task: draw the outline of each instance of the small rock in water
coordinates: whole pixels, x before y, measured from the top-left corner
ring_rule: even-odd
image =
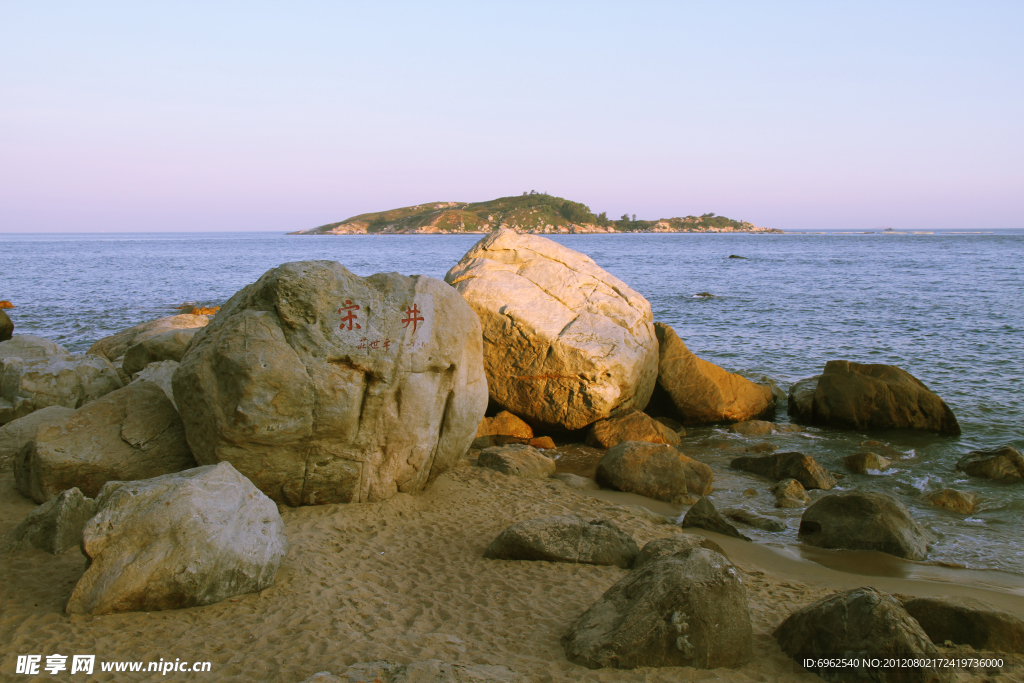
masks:
[[[15,308],[14,304],[8,300],[0,300],[0,309],[10,309]]]
[[[792,478],[781,481],[772,486],[771,490],[776,498],[775,506],[783,508],[798,508],[806,506],[810,503],[810,498],[801,483],[795,479]]]
[[[786,453],[758,456],[744,456],[732,460],[729,466],[734,469],[740,469],[774,479],[797,479],[806,490],[814,488],[828,490],[836,485],[835,477],[809,456],[798,452],[786,452]]]
[[[930,505],[963,514],[969,514],[973,512],[976,506],[977,497],[974,493],[964,492],[949,488],[938,491],[934,491],[925,496],[926,500]]]
[[[600,490],[600,486],[593,479],[570,473],[556,473],[552,478],[561,481],[571,488],[582,490]]]
[[[733,254],[728,257],[728,258],[733,259],[739,259],[748,260],[749,257],[746,257],[738,255]]]
[[[693,296],[697,297],[704,298],[714,298],[714,295],[709,292],[699,292],[701,293],[697,293]]]
[[[1024,476],[1024,457],[1013,445],[1007,445],[999,448],[975,450],[970,452],[957,463],[956,468],[963,471],[970,476],[1007,481],[1020,481]]]
[[[906,453],[902,452],[887,444],[874,440],[861,441],[862,450],[866,451],[873,452],[891,460],[901,459],[907,457]]]
[[[744,490],[742,494],[743,495],[747,497],[754,497],[758,495],[758,493],[756,489],[752,488],[747,488],[749,489]]]
[[[780,532],[786,530],[786,526],[782,521],[759,515],[749,510],[742,508],[731,508],[723,511],[724,516],[744,524],[770,532]]]
[[[771,422],[760,420],[749,420],[736,423],[729,427],[729,431],[733,433],[749,436],[763,436],[776,433],[777,431],[776,426]]]
[[[707,497],[703,497],[691,507],[684,517],[680,525],[683,528],[698,528],[749,541],[752,540],[742,534],[722,517]]]
[[[892,464],[890,460],[875,453],[862,451],[845,457],[844,462],[848,469],[852,472],[859,474],[867,474],[870,472],[880,472],[888,470]]]

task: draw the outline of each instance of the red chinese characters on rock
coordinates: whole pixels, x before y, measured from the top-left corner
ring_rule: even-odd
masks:
[[[344,311],[348,312],[342,317],[339,329],[343,329],[352,330],[354,325],[355,329],[361,329],[361,325],[354,322],[357,318],[357,317],[354,311],[360,310],[360,306],[356,304],[352,304],[351,300],[345,300],[345,305],[337,310],[339,315]],[[346,327],[346,322],[348,326]]]
[[[350,331],[354,329],[362,329],[360,324],[356,321],[358,317],[355,312],[362,309],[358,304],[353,304],[351,300],[344,300],[344,306],[338,309],[338,314],[343,315],[339,329],[346,331]],[[357,349],[368,351],[381,351],[390,352],[391,348],[396,343],[389,338],[372,340],[367,337],[362,337],[357,345]],[[417,329],[418,323],[426,321],[417,305],[415,303],[405,311],[405,317],[401,321],[404,329],[411,325],[414,334]],[[427,341],[409,341],[402,346],[412,349],[424,348]]]
[[[414,303],[412,307],[408,308],[406,312],[406,317],[402,321],[404,329],[408,327],[411,322],[414,334],[417,328],[417,323],[424,320],[419,311],[418,306]]]
[[[365,337],[362,337],[357,347],[358,349],[367,350],[380,350],[389,351],[393,343],[389,338],[373,340],[372,341]]]

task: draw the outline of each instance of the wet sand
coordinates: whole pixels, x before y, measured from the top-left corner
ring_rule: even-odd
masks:
[[[676,512],[671,506],[617,492],[599,491],[587,496],[553,480],[524,480],[469,466],[466,461],[418,495],[400,494],[382,503],[282,509],[291,550],[272,588],[210,606],[171,611],[83,617],[66,615],[62,609],[85,566],[85,557],[76,549],[56,558],[36,549],[0,557],[0,680],[34,680],[14,673],[17,654],[96,654],[98,660],[210,660],[211,674],[186,674],[198,680],[299,682],[317,671],[341,672],[351,663],[384,659],[407,662],[429,659],[508,666],[535,681],[818,681],[817,676],[797,671],[770,634],[789,613],[834,591],[866,585],[909,595],[968,595],[1024,618],[1024,597],[1011,577],[894,561],[909,568],[896,575],[872,576],[837,571],[807,559],[792,549],[749,543],[712,534],[744,575],[754,629],[754,657],[743,669],[702,671],[685,668],[592,671],[567,662],[558,640],[575,618],[627,572],[617,568],[542,562],[508,562],[482,559],[483,550],[497,534],[514,521],[569,512],[611,520],[636,538],[638,545],[680,532],[674,525],[652,523],[643,513],[623,506],[641,503],[661,514]],[[0,535],[9,532],[35,506],[15,490],[11,472],[0,473]],[[995,677],[963,672],[958,680],[1024,680],[1024,664],[1014,663]],[[176,675],[98,673],[89,680],[169,680]],[[892,558],[864,558],[863,566],[893,567]],[[39,681],[59,678],[42,674]]]

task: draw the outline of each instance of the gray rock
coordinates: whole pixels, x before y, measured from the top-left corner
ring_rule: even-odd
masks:
[[[725,556],[725,551],[714,541],[698,534],[680,533],[673,536],[653,540],[644,545],[634,562],[632,567],[634,571],[639,569],[647,563],[667,557],[673,557],[680,556],[695,548],[702,548],[713,551]]]
[[[18,358],[24,360],[36,360],[54,357],[63,357],[71,355],[63,346],[44,338],[33,335],[14,335],[10,340],[0,342],[0,372],[2,372],[3,362],[10,358]]]
[[[129,376],[133,376],[151,363],[162,361],[180,361],[189,347],[193,338],[200,328],[188,328],[184,329],[175,329],[147,337],[131,346],[125,351],[122,368]]]
[[[15,458],[15,478],[20,492],[39,503],[52,499],[66,489],[77,487],[87,496],[95,497],[107,481],[131,481],[184,470],[196,465],[186,441],[183,425],[170,401],[159,387],[152,383],[142,382],[113,392],[62,418],[47,421],[39,426],[33,440],[22,449]]]
[[[902,600],[903,607],[920,625],[934,643],[944,643],[948,641],[957,644],[970,645],[976,650],[991,652],[1024,653],[1024,621],[1009,613],[992,609],[980,601],[969,598],[945,597],[916,597]]]
[[[759,515],[749,510],[742,508],[731,508],[722,511],[724,516],[744,524],[770,532],[778,532],[785,531],[787,527],[784,523],[779,520]]]
[[[730,461],[730,467],[754,473],[763,476],[780,480],[792,478],[800,482],[805,489],[830,489],[836,485],[836,478],[810,456],[796,452],[787,452],[760,456],[743,456]]]
[[[107,483],[96,500],[97,514],[84,526],[83,549],[91,563],[75,588],[65,610],[70,614],[104,614],[116,612],[162,610],[210,604],[241,594],[262,590],[271,585],[288,550],[285,529],[275,504],[226,462],[140,481]]]
[[[81,544],[84,526],[96,512],[96,501],[85,497],[76,487],[63,492],[54,499],[42,504],[32,511],[19,525],[12,534],[9,551],[29,546],[41,549],[52,554],[60,554]]]
[[[930,533],[913,520],[905,506],[893,497],[880,493],[855,491],[832,494],[821,498],[804,512],[799,529],[799,537],[803,542],[823,548],[879,551],[907,559],[921,560],[926,557],[929,543],[934,540]]]
[[[862,451],[845,457],[844,462],[847,468],[852,472],[859,474],[866,474],[874,472],[880,472],[888,470],[891,465],[891,461],[884,457],[873,452]]]
[[[596,470],[596,480],[600,485],[672,503],[686,504],[696,495],[705,495],[712,490],[713,472],[708,465],[689,458],[670,445],[628,441],[610,448],[600,460]]]
[[[148,364],[145,368],[136,374],[133,382],[142,382],[146,381],[154,383],[161,388],[177,410],[177,406],[174,400],[172,381],[173,375],[179,365],[176,361],[167,360],[165,361],[159,361]]]
[[[535,479],[543,479],[551,477],[555,472],[556,465],[553,459],[549,458],[533,447],[522,444],[510,444],[502,446],[483,448],[477,461],[477,466],[497,471],[512,476]]]
[[[707,497],[703,497],[689,509],[680,524],[681,528],[698,528],[749,541],[752,540],[742,534],[733,526],[727,522],[715,508],[711,501]]]
[[[581,490],[600,490],[600,486],[592,479],[574,474],[570,473],[555,473],[552,478],[561,481],[571,488]]]
[[[152,337],[176,330],[186,330],[205,327],[212,318],[208,315],[197,315],[189,313],[169,316],[141,323],[95,342],[88,350],[88,354],[101,356],[112,362],[125,356],[129,348]]]
[[[505,529],[486,549],[484,557],[489,559],[546,561],[618,566],[627,569],[631,566],[639,551],[634,539],[611,522],[599,520],[588,521],[576,515],[549,517],[518,522]]]
[[[970,476],[986,478],[996,480],[1015,482],[1024,478],[1024,457],[1012,444],[997,448],[976,450],[970,452],[958,461],[956,468],[963,471]]]
[[[72,409],[59,406],[51,406],[33,412],[25,416],[12,421],[0,427],[0,471],[10,470],[14,464],[15,456],[24,448],[34,440],[36,431],[40,425],[53,421],[58,421],[76,412]]]
[[[175,400],[198,463],[229,462],[275,502],[302,505],[381,501],[401,492],[414,493],[459,462],[471,444],[486,409],[487,390],[479,319],[457,292],[441,281],[430,277],[383,273],[362,278],[332,260],[285,263],[236,293],[195,337],[172,378]]]
[[[567,659],[590,669],[686,666],[702,669],[742,666],[750,659],[752,648],[752,630],[745,591],[738,572],[723,555],[703,548],[695,548],[681,554],[648,562],[619,581],[573,623],[561,640]]]
[[[927,659],[938,657],[939,653],[926,633],[894,597],[871,588],[859,588],[828,597],[795,612],[785,619],[773,634],[784,652],[793,658],[838,657],[852,658],[867,655],[880,658]],[[853,668],[836,667],[819,669],[815,672],[825,680],[837,683],[852,683],[864,681],[922,683],[929,683],[950,680],[949,669],[900,667]]]
[[[783,508],[797,508],[804,507],[810,503],[810,498],[801,483],[795,479],[791,478],[779,481],[770,488],[776,499],[775,506]]]
[[[821,375],[820,375],[798,381],[791,386],[788,395],[788,415],[794,420],[804,423],[813,423],[813,405],[815,393]]]
[[[104,359],[95,356],[79,355],[75,356],[52,356],[45,358],[28,360],[10,357],[0,362],[0,397],[10,408],[0,407],[0,424],[6,423],[42,408],[55,405],[71,408],[78,408],[123,386],[114,368]]]

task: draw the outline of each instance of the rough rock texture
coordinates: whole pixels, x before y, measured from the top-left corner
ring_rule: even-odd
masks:
[[[564,483],[571,488],[581,490],[600,490],[600,486],[593,479],[570,473],[556,473],[551,477]]]
[[[209,315],[178,314],[144,322],[95,342],[88,350],[88,354],[103,356],[112,362],[126,355],[129,348],[151,337],[175,330],[200,328],[206,326],[211,319]]]
[[[760,515],[754,512],[744,508],[730,508],[722,511],[723,516],[743,524],[771,532],[778,532],[785,531],[787,527],[780,520]]]
[[[125,353],[122,365],[124,372],[131,376],[142,370],[151,363],[162,361],[180,361],[187,350],[199,328],[189,328],[185,329],[176,329],[146,337],[129,347]]]
[[[550,477],[555,473],[556,467],[554,460],[545,456],[531,446],[520,444],[510,444],[503,446],[486,448],[481,451],[477,461],[477,466],[495,470],[508,475],[534,479],[544,479]]]
[[[794,612],[782,622],[773,634],[783,651],[790,656],[825,657],[851,657],[868,654],[880,658],[936,658],[939,652],[926,633],[893,596],[865,587],[833,595]],[[824,680],[841,683],[867,681],[911,683],[927,683],[950,680],[946,669],[907,668],[862,668],[820,668],[817,672]]]
[[[11,339],[15,328],[13,323],[9,317],[4,311],[0,310],[0,343]]]
[[[730,461],[730,467],[754,473],[763,476],[776,479],[797,479],[805,489],[830,489],[836,485],[836,478],[820,465],[810,456],[796,452],[788,452],[761,456],[743,456]]]
[[[799,539],[806,543],[824,548],[879,551],[907,559],[922,560],[928,553],[928,545],[933,539],[931,534],[912,519],[906,507],[888,494],[854,491],[828,495],[817,501],[804,512],[799,529]]]
[[[52,554],[60,554],[81,544],[84,526],[95,513],[96,505],[95,500],[85,497],[79,489],[73,488],[62,492],[59,496],[35,508],[19,525],[12,534],[8,551],[29,546],[41,549]]]
[[[976,494],[969,492],[964,492],[949,488],[931,492],[925,495],[925,499],[930,505],[961,514],[970,514],[975,510],[977,499]]]
[[[95,497],[107,481],[130,481],[176,472],[197,466],[185,438],[183,425],[170,401],[159,387],[152,383],[142,382],[115,391],[62,418],[49,421],[39,427],[32,442],[21,450],[15,460],[15,477],[20,492],[39,503],[52,499],[66,489],[77,487],[88,497]]]
[[[680,524],[681,528],[698,528],[728,536],[750,541],[750,539],[739,532],[735,527],[728,523],[716,509],[711,501],[707,497],[703,497],[689,509]]]
[[[891,460],[872,452],[862,451],[844,457],[844,463],[850,471],[859,474],[865,474],[885,471],[889,469],[891,465]]]
[[[227,462],[140,481],[107,483],[97,500],[97,513],[84,528],[82,548],[91,562],[73,592],[65,610],[70,614],[103,614],[117,612],[163,610],[214,603],[236,595],[262,590],[271,585],[288,548],[284,525],[275,505]]]
[[[644,409],[652,393],[658,372],[658,346],[649,302],[586,256],[545,238],[501,228],[477,243],[445,277],[475,310],[483,327],[485,367],[491,397],[495,402],[534,425],[576,429],[632,409]]]
[[[791,387],[789,400],[790,414],[794,419],[807,423],[850,429],[877,429],[902,428],[932,431],[942,434],[959,435],[961,431],[954,414],[940,398],[909,373],[895,366],[879,364],[863,364],[842,360],[834,360],[827,363],[815,386],[813,397],[808,410],[807,401],[811,380],[802,380]]]
[[[731,425],[729,429],[730,432],[748,436],[763,436],[776,433],[777,429],[774,423],[762,420],[747,420],[745,421],[736,423]]]
[[[769,386],[751,382],[739,375],[731,373],[694,355],[671,327],[663,323],[654,323],[659,344],[658,387],[666,393],[658,399],[669,399],[676,414],[684,425],[720,422],[737,422],[772,414],[775,409],[775,399]]]
[[[0,342],[0,367],[7,358],[20,358],[24,360],[29,360],[71,355],[64,347],[47,339],[33,335],[15,335],[9,340]]]
[[[933,642],[940,644],[950,641],[957,644],[971,645],[975,650],[990,652],[1024,653],[1024,621],[1009,613],[995,610],[975,599],[950,597],[916,597],[903,600],[902,604],[911,617],[915,619]]]
[[[530,440],[528,444],[533,448],[546,450],[556,448],[556,445],[552,438],[547,436],[540,437],[536,437]]]
[[[813,423],[813,407],[815,394],[821,375],[819,375],[798,381],[791,386],[788,393],[787,414],[795,421],[807,424]]]
[[[685,504],[694,495],[706,495],[712,491],[713,474],[710,466],[687,457],[671,446],[644,442],[627,441],[610,448],[598,463],[596,470],[596,482],[603,486],[633,493],[668,502]]]
[[[599,520],[588,521],[578,515],[570,515],[528,520],[513,524],[500,533],[485,551],[484,557],[490,559],[546,561],[616,566],[626,569],[630,568],[639,551],[634,539],[611,522]]]
[[[521,419],[507,411],[502,411],[491,418],[483,418],[477,430],[476,437],[500,435],[512,436],[528,440],[534,438],[534,433],[531,427]]]
[[[302,683],[528,683],[526,677],[502,665],[482,665],[455,663],[438,660],[428,660],[404,664],[400,664],[386,660],[372,662],[359,662],[348,667],[343,673],[336,675],[325,672],[316,673]]]
[[[810,499],[801,483],[795,479],[790,478],[779,481],[771,487],[771,491],[774,495],[776,499],[775,506],[783,508],[795,508],[804,507],[810,503]]]
[[[9,357],[0,362],[0,425],[40,409],[55,405],[71,408],[78,408],[123,386],[117,372],[105,359],[94,356],[79,355],[75,356],[55,356],[31,360]]]
[[[592,669],[682,666],[704,669],[724,667],[738,668],[750,659],[752,647],[752,630],[745,591],[738,572],[724,556],[705,548],[695,548],[681,554],[648,562],[616,583],[593,605],[576,620],[561,640],[566,656],[570,661]]]
[[[963,471],[970,476],[1007,481],[1020,481],[1024,476],[1024,457],[1012,444],[997,448],[971,451],[957,463],[956,468]]]
[[[681,443],[680,434],[642,412],[635,411],[596,422],[592,425],[586,438],[586,444],[592,447],[606,449],[626,441],[646,442],[676,446]]]
[[[464,456],[475,435],[488,403],[479,320],[459,294],[435,278],[384,273],[361,279],[331,260],[281,264],[235,294],[195,338],[173,377],[174,396],[193,450],[201,465],[227,460],[276,502],[294,505],[379,501],[400,492],[417,492]]]
[[[135,375],[133,382],[141,382],[146,381],[154,383],[161,388],[177,410],[177,406],[174,401],[172,381],[173,375],[179,365],[179,362],[167,360],[151,363]]]
[[[41,424],[53,421],[58,421],[73,414],[74,409],[57,406],[51,406],[33,412],[28,415],[9,422],[0,428],[0,472],[9,470],[13,468],[15,457],[23,448],[34,440],[36,431]]]
[[[634,560],[633,569],[637,570],[648,563],[666,557],[673,557],[682,555],[695,548],[704,548],[726,556],[725,551],[714,541],[698,534],[684,533],[679,533],[674,536],[652,540],[646,544]]]

